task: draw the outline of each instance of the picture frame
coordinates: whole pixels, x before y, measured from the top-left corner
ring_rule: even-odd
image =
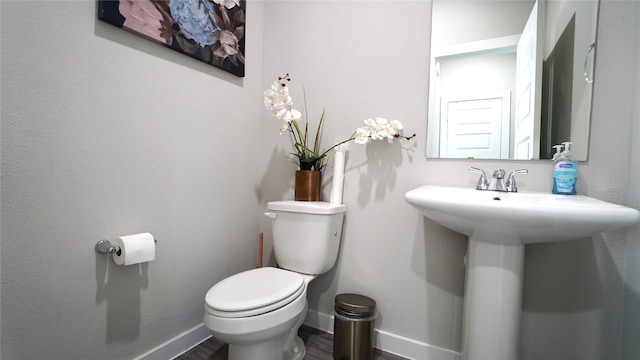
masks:
[[[144,38],[241,77],[245,76],[245,55],[246,0],[98,0],[98,19],[128,31]]]

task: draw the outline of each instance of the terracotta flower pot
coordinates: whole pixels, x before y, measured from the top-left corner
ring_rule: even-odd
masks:
[[[320,201],[321,193],[321,177],[322,173],[320,171],[308,170],[297,170],[295,176],[295,194],[294,199],[297,201]]]

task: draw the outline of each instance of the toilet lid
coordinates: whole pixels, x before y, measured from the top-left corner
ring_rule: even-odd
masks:
[[[214,285],[207,293],[205,299],[207,311],[213,315],[223,317],[242,317],[258,315],[281,307],[291,302],[303,293],[305,286],[304,277],[300,274],[285,270],[269,267],[265,267],[246,271],[229,277]]]

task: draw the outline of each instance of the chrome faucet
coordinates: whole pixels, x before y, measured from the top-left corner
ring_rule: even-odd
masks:
[[[488,182],[485,172],[481,169],[473,167],[469,167],[470,172],[480,173],[480,177],[475,190],[483,190],[507,192],[517,192],[517,187],[515,179],[515,175],[528,173],[528,169],[521,169],[512,171],[505,182],[505,175],[506,173],[504,169],[498,169],[493,172],[492,179]]]
[[[488,189],[489,190],[506,192],[507,191],[504,178],[505,176],[505,170],[503,169],[498,169],[493,172],[492,180],[491,178]]]

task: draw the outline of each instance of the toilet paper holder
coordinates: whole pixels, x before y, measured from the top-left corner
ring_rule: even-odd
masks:
[[[103,239],[99,241],[98,241],[95,246],[95,251],[100,254],[114,254],[119,255],[121,254],[121,250],[119,246],[111,244],[108,240]],[[154,237],[154,243],[156,243],[157,245],[157,241]]]
[[[104,254],[119,254],[121,250],[119,246],[110,244],[110,241],[106,240],[102,240],[98,241],[95,246],[95,250],[97,253]]]

